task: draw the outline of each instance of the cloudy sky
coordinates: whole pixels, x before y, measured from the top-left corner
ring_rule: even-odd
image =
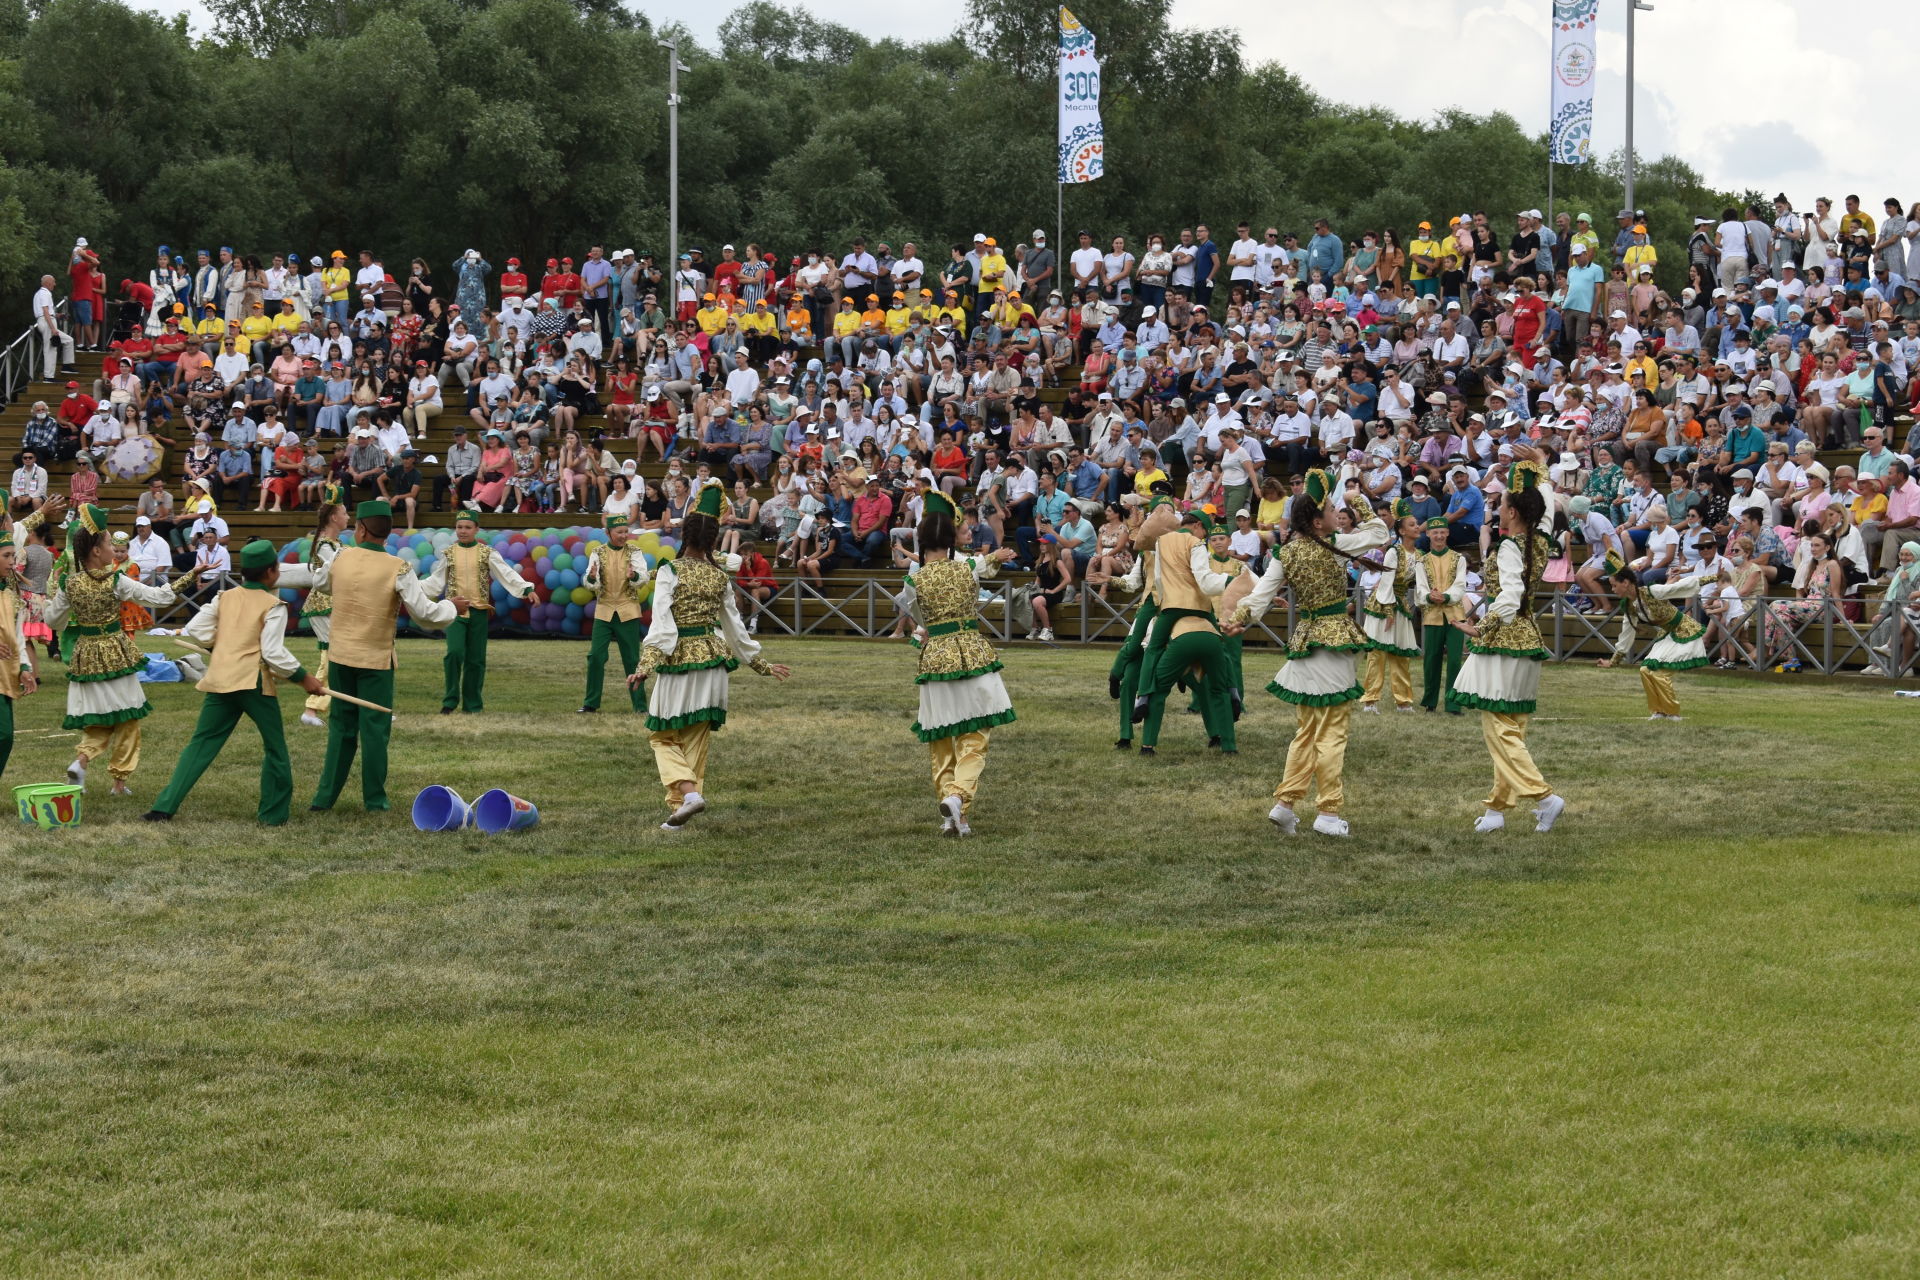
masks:
[[[1904,153],[1896,113],[1863,111],[1847,86],[1863,73],[1860,26],[1834,20],[1834,0],[1741,0],[1733,56],[1769,69],[1739,90],[1742,110],[1729,112],[1727,81],[1707,69],[1727,54],[1727,6],[1690,0],[1656,0],[1655,11],[1640,13],[1637,32],[1636,149],[1644,158],[1673,152],[1690,160],[1716,187],[1788,192],[1796,208],[1810,208],[1813,196],[1858,193],[1873,211],[1888,194],[1911,200],[1916,192],[1886,189],[1885,158]],[[1544,131],[1548,108],[1548,34],[1551,0],[1426,0],[1392,4],[1392,21],[1376,26],[1355,24],[1351,7],[1326,2],[1287,7],[1284,19],[1249,22],[1262,9],[1236,0],[1173,0],[1178,25],[1239,29],[1250,62],[1279,60],[1327,98],[1359,105],[1368,101],[1415,118],[1452,106],[1474,111],[1506,110],[1530,129]],[[964,14],[963,0],[810,0],[815,14],[875,37],[926,40],[954,30]],[[1628,0],[1601,0],[1600,72],[1596,84],[1595,151],[1609,155],[1624,142],[1625,11]],[[627,0],[656,20],[686,20],[687,6],[658,0]],[[1369,75],[1364,89],[1350,71],[1357,63],[1343,52],[1356,47],[1369,51],[1365,66],[1399,68],[1392,76]],[[704,6],[691,29],[706,42],[733,4]],[[155,9],[190,12],[204,29],[204,13],[193,0],[150,0]]]

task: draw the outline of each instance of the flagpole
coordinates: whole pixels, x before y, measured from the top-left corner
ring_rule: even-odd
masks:
[[[1055,270],[1054,287],[1061,290],[1064,300],[1064,289],[1061,289],[1063,255],[1065,251],[1064,230],[1064,193],[1065,183],[1056,181],[1057,202],[1056,207],[1056,237],[1054,243],[1055,261]]]

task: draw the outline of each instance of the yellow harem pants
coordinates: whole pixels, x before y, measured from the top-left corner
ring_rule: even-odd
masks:
[[[327,716],[331,702],[330,696],[323,694],[309,694],[304,701],[304,711],[323,717]],[[318,643],[319,655],[311,672],[323,685],[326,681],[329,663],[327,642],[322,641]]]
[[[649,738],[661,781],[665,788],[665,802],[669,809],[677,809],[687,792],[703,792],[711,727],[710,722],[701,721],[676,729],[650,731]]]
[[[1390,676],[1392,696],[1397,707],[1410,707],[1414,701],[1411,674],[1411,660],[1407,657],[1376,649],[1368,651],[1364,681],[1363,705],[1376,705],[1379,701],[1385,684]]]
[[[938,801],[954,795],[960,797],[962,818],[970,811],[985,766],[990,730],[978,730],[929,741],[932,780]]]
[[[116,780],[125,781],[137,770],[141,757],[142,720],[136,719],[112,725],[92,725],[84,728],[76,756],[83,765],[88,765],[97,757],[108,753],[110,775]]]
[[[1486,808],[1502,813],[1521,801],[1540,801],[1552,794],[1552,789],[1539,772],[1525,743],[1526,728],[1531,715],[1481,711],[1483,734],[1494,768],[1494,785],[1486,801]]]
[[[1296,731],[1289,747],[1283,777],[1273,795],[1291,809],[1317,784],[1317,810],[1334,816],[1340,813],[1344,797],[1342,775],[1353,703],[1348,701],[1330,706],[1299,705]]]
[[[1643,665],[1639,671],[1650,713],[1677,716],[1680,709],[1675,692],[1671,675],[1667,670],[1650,669]]]

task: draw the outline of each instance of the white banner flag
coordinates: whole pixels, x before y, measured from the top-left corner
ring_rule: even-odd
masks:
[[[1570,164],[1589,162],[1593,115],[1593,84],[1597,68],[1596,44],[1598,0],[1548,0],[1552,8],[1552,90],[1549,151],[1552,162]]]
[[[1095,55],[1095,40],[1067,8],[1059,10],[1060,36],[1058,67],[1058,139],[1059,149],[1058,182],[1062,184],[1091,182],[1102,176],[1104,141],[1099,109],[1100,67]]]

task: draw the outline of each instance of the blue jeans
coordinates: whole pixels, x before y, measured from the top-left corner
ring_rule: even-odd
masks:
[[[883,561],[888,549],[888,536],[885,530],[876,529],[864,535],[857,535],[854,540],[854,552],[860,559],[870,564]]]
[[[327,301],[325,308],[326,320],[340,324],[344,333],[350,320],[349,303],[345,300],[339,301]]]

